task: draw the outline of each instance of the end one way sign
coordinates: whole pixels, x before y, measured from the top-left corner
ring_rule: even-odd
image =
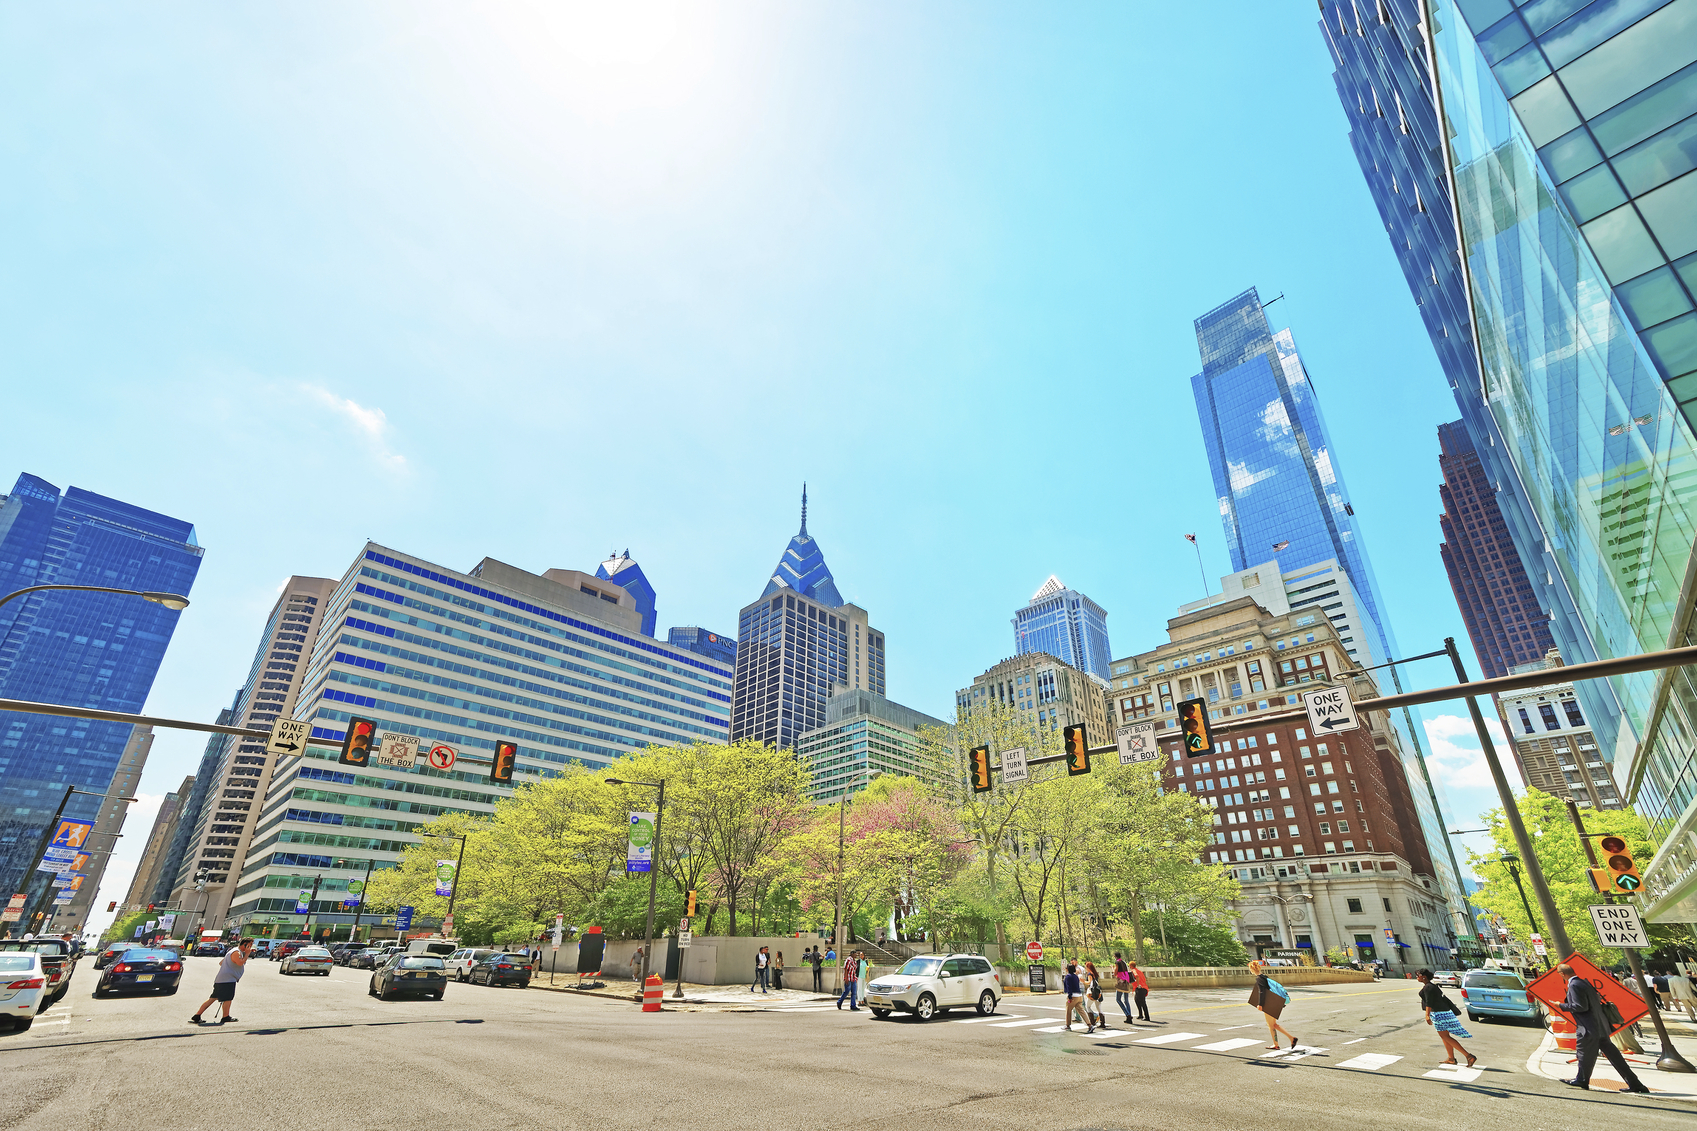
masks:
[[[1588,909],[1596,927],[1600,942],[1605,946],[1619,948],[1649,948],[1650,944],[1645,929],[1636,909],[1629,905],[1622,904],[1594,905]]]
[[[1357,729],[1359,724],[1349,693],[1343,686],[1333,686],[1305,693],[1303,699],[1312,729],[1317,734],[1335,733]]]

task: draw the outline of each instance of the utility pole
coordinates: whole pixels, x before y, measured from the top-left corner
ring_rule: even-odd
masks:
[[[1504,863],[1519,893],[1530,924],[1530,929],[1533,934],[1542,934],[1537,918],[1533,913],[1521,881],[1520,873],[1515,867],[1516,856],[1504,855],[1498,858],[1500,862]],[[1544,955],[1544,964],[1547,971],[1551,965],[1548,955]]]
[[[375,858],[369,858],[368,862],[355,910],[355,918],[350,930],[349,941],[350,945],[356,942],[361,919],[363,912],[363,906],[369,884],[369,879],[375,862]]]
[[[321,875],[315,875],[312,890],[308,902],[306,917],[303,927],[303,934],[309,942],[311,939],[312,908],[318,894],[322,880]]]

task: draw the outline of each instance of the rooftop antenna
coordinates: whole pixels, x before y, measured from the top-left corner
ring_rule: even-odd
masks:
[[[807,495],[806,484],[804,480],[802,496],[800,534],[805,536],[807,532],[806,528],[807,506]]]

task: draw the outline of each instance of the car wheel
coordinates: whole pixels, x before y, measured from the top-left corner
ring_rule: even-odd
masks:
[[[390,987],[384,987],[378,991],[378,996],[380,1000],[393,1000],[394,992]]]
[[[923,1022],[929,1022],[936,1014],[936,1003],[934,997],[928,993],[920,995],[915,1007],[914,1014],[917,1019]]]
[[[893,1010],[873,1007],[871,1010],[872,1015],[877,1019],[887,1019]]]
[[[368,995],[373,997],[377,996],[377,992],[376,988],[375,979],[372,979],[368,986]]]
[[[32,1025],[35,1017],[14,1019],[13,1024],[13,1028],[15,1032],[20,1032],[27,1031]]]
[[[92,992],[91,996],[96,999],[103,999],[106,995],[106,991],[104,987],[98,984]]]
[[[992,1015],[996,1007],[996,1000],[993,991],[987,989],[980,996],[977,1006],[977,1012],[981,1015]]]
[[[445,990],[439,990],[434,992],[433,996],[435,1000],[440,1001],[444,1000]]]

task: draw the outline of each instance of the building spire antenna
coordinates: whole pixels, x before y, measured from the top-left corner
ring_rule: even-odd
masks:
[[[807,510],[807,495],[806,482],[804,481],[801,506],[801,517],[800,534],[805,536],[807,532],[806,524]]]

